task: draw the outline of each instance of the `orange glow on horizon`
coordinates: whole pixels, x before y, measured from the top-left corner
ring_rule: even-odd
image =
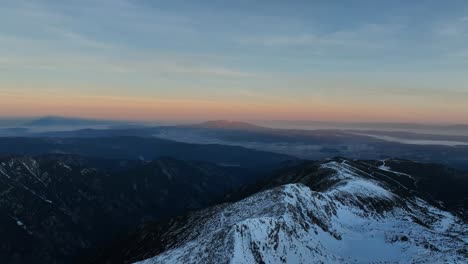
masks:
[[[278,101],[272,102],[242,102],[223,100],[205,100],[187,99],[126,97],[104,96],[87,96],[49,95],[29,96],[19,93],[12,93],[1,96],[0,101],[0,116],[34,116],[55,115],[77,117],[114,119],[119,120],[151,121],[161,120],[203,120],[220,119],[243,120],[309,120],[332,121],[367,122],[421,122],[468,123],[467,117],[460,114],[459,108],[441,110],[436,108],[428,109],[414,106],[400,105],[391,106],[383,104],[359,104],[327,102],[315,98],[305,102],[298,101],[295,103]]]

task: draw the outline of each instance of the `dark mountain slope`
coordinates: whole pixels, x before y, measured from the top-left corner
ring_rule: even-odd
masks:
[[[271,166],[277,163],[294,158],[290,156],[255,150],[234,146],[228,146],[213,144],[195,144],[183,143],[155,138],[131,137],[104,137],[102,138],[0,138],[0,154],[38,155],[51,153],[66,154],[73,154],[91,157],[100,157],[114,159],[140,159],[151,160],[166,156],[172,157],[185,160],[201,160],[220,164],[245,167],[260,167]]]
[[[55,155],[38,157],[16,156],[8,156],[0,157],[0,232],[0,258],[2,263],[79,263],[99,245],[107,243],[118,235],[143,222],[160,219],[190,210],[199,209],[218,202],[227,193],[233,191],[249,180],[253,172],[244,168],[218,166],[211,163],[182,161],[169,158],[164,158],[148,162],[143,161],[90,159],[74,156]]]

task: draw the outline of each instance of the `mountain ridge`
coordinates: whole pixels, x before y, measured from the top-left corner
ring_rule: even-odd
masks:
[[[94,263],[139,263],[143,264],[170,263],[348,263],[403,262],[424,263],[430,261],[453,263],[463,260],[468,254],[464,249],[468,244],[468,233],[466,229],[466,217],[462,213],[450,212],[444,204],[430,198],[425,190],[410,184],[413,176],[391,167],[402,160],[372,161],[359,161],[336,158],[319,162],[307,162],[286,168],[268,180],[261,182],[257,188],[248,192],[238,200],[198,211],[162,223],[148,224],[129,237],[127,241],[122,241],[112,248],[113,255],[109,254]],[[426,164],[405,164],[416,168]]]

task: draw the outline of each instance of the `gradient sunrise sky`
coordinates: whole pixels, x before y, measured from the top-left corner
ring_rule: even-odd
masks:
[[[276,119],[346,121],[428,122],[435,123],[468,123],[468,0],[369,1],[243,1],[172,1],[106,0],[48,1],[2,0],[0,8],[0,116],[29,116],[52,115],[101,118],[147,120],[193,120],[216,119],[260,120]]]

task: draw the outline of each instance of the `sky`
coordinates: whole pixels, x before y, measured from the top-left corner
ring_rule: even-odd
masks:
[[[278,1],[227,1],[90,0],[68,1],[50,0],[3,0],[0,9],[0,117],[38,116],[49,115],[152,121],[163,120],[197,120],[220,119],[243,120],[299,120],[375,122],[468,123],[468,2],[464,0],[372,1]]]

